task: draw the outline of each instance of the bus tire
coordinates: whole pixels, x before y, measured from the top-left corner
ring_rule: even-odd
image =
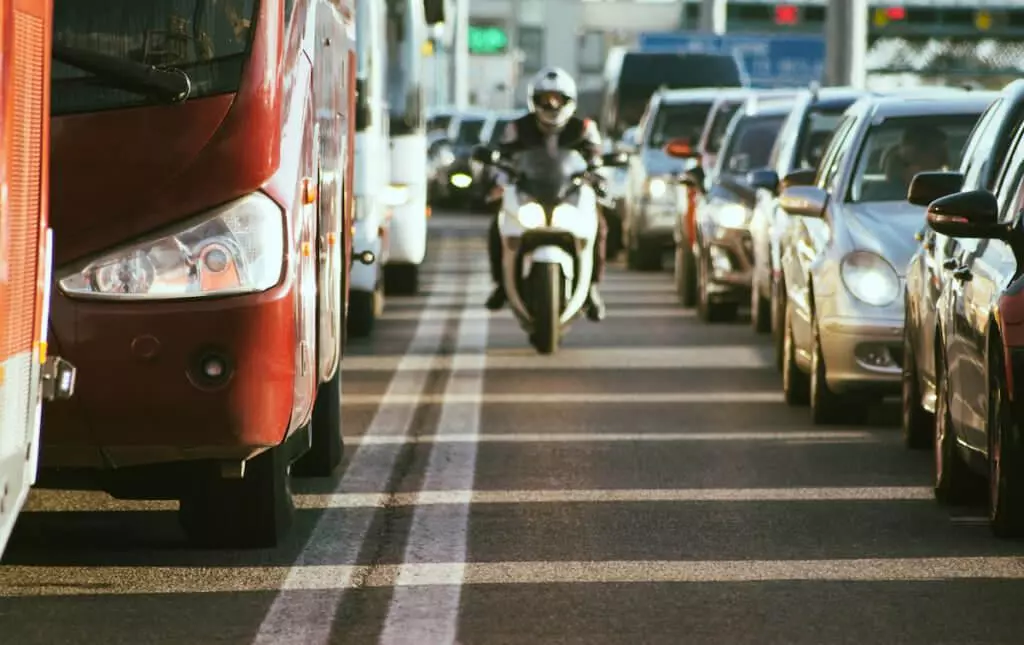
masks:
[[[419,286],[419,265],[413,264],[389,264],[384,267],[385,281],[385,292],[389,295],[414,295],[418,292]]]
[[[289,453],[284,444],[267,450],[248,461],[242,479],[224,479],[217,473],[210,478],[201,480],[203,485],[197,486],[180,499],[179,522],[190,543],[202,548],[270,548],[278,546],[291,528],[294,518],[294,505],[290,483],[288,463]]]
[[[378,312],[378,303],[380,299],[377,292],[371,292],[352,290],[349,294],[348,331],[349,337],[363,338],[369,336],[373,330]]]
[[[339,364],[333,376],[328,382],[321,384],[318,390],[310,426],[311,440],[311,447],[292,467],[292,473],[298,477],[329,477],[340,464],[344,455],[341,410],[342,386],[341,365]]]

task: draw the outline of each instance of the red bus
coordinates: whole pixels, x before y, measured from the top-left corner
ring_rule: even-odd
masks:
[[[52,238],[47,215],[49,136],[48,118],[51,0],[0,0],[0,185],[0,551],[2,555],[37,471],[42,399],[68,398],[74,390],[75,369],[47,351],[47,326],[50,295]]]
[[[329,475],[341,461],[340,374],[350,250],[355,54],[352,0],[55,0],[51,108],[51,212],[56,233],[52,334],[57,345],[81,373],[81,385],[70,403],[45,409],[40,485],[105,490],[120,499],[178,499],[180,523],[190,541],[208,546],[259,547],[275,545],[289,528],[294,513],[289,474]]]

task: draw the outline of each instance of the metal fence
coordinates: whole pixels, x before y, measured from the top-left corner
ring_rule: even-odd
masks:
[[[1015,79],[1024,75],[1024,41],[976,41],[972,42],[936,39],[925,41],[911,41],[893,38],[876,40],[868,53],[868,72],[873,77],[889,75],[915,75],[925,82],[934,83],[967,84],[990,88],[998,88]]]

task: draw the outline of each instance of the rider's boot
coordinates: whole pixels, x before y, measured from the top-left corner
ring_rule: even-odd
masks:
[[[505,291],[502,285],[498,284],[486,301],[486,307],[492,311],[497,311],[501,309],[505,306],[507,299]]]
[[[600,294],[596,284],[591,284],[586,305],[586,315],[589,320],[596,322],[602,321],[606,316],[606,308],[603,299]]]

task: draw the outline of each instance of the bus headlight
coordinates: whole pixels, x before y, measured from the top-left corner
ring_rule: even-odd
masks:
[[[542,227],[546,224],[545,214],[543,209],[538,203],[528,203],[520,206],[517,215],[517,219],[522,227],[528,229]]]
[[[207,213],[200,219],[185,223],[179,228],[106,254],[61,277],[58,282],[59,289],[69,296],[116,300],[133,299],[157,300],[194,298],[264,291],[280,282],[285,255],[284,220],[280,207],[263,193],[253,193]]]
[[[869,305],[881,307],[891,304],[898,297],[900,290],[900,281],[897,273],[890,263],[880,256],[870,252],[856,251],[847,255],[843,260],[841,266],[841,278],[848,291],[857,299]]]

